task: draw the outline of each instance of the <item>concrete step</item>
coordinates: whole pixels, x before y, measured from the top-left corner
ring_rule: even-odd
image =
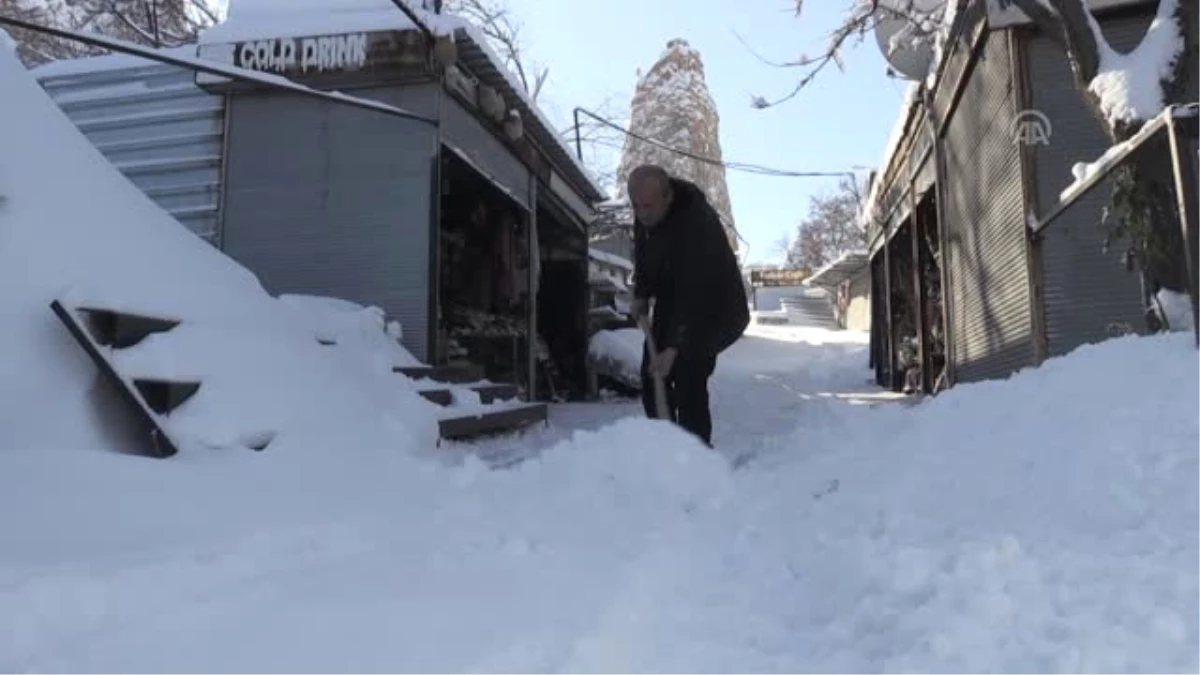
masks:
[[[476,439],[488,436],[515,432],[537,423],[546,423],[548,416],[548,406],[544,403],[527,403],[516,406],[508,407],[499,410],[447,417],[439,420],[439,434],[442,439],[459,441]]]

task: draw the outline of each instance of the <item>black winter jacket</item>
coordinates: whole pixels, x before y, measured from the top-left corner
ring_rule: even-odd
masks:
[[[749,309],[740,270],[717,213],[697,186],[686,180],[672,179],[673,202],[664,220],[655,227],[646,227],[637,221],[634,226],[635,299],[655,299],[653,334],[659,350],[670,347],[707,354],[719,354],[740,338],[749,322]]]

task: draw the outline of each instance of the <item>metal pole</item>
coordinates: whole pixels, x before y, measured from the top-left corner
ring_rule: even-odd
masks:
[[[579,114],[582,108],[576,107],[573,111],[575,138],[575,142],[577,154],[577,158],[581,161],[583,161],[581,138],[580,118]]]
[[[1176,186],[1176,198],[1180,216],[1186,264],[1188,289],[1191,301],[1194,337],[1197,346],[1200,347],[1200,310],[1198,306],[1197,273],[1197,248],[1200,243],[1198,232],[1198,221],[1200,217],[1197,204],[1198,195],[1197,184],[1197,156],[1187,148],[1183,147],[1184,140],[1180,138],[1179,120],[1169,110],[1168,133],[1173,161],[1173,170]],[[1195,123],[1195,118],[1191,118],[1188,122]]]
[[[951,386],[955,380],[953,338],[951,332],[954,328],[951,317],[951,290],[948,277],[949,257],[946,211],[947,190],[945,184],[946,175],[943,164],[943,148],[939,131],[941,127],[935,108],[936,101],[929,91],[923,88],[923,97],[932,144],[932,156],[935,172],[935,215],[938,231],[940,291],[941,296],[940,309],[942,332],[944,365],[942,373],[944,380],[940,375],[934,382],[934,394],[938,391],[938,380],[942,381],[945,387]]]
[[[528,388],[527,395],[530,402],[537,400],[538,334],[538,301],[541,279],[541,269],[538,212],[537,205],[538,181],[534,177],[530,182],[530,198],[529,224],[527,228],[527,253],[529,257],[527,268],[529,294],[528,299],[529,305],[527,315],[527,340],[526,349]]]
[[[926,326],[926,311],[922,280],[923,280],[921,246],[922,228],[918,213],[918,201],[916,196],[915,169],[910,165],[910,217],[909,221],[912,265],[912,277],[914,285],[914,305],[913,309],[916,313],[916,323],[918,347],[918,361],[920,369],[921,389],[922,393],[929,393],[932,388],[929,364],[930,356],[928,333]]]
[[[429,25],[408,6],[407,0],[392,0],[393,4],[417,27],[428,37],[431,43],[435,40],[435,36]],[[435,3],[435,13],[441,14],[441,1]]]

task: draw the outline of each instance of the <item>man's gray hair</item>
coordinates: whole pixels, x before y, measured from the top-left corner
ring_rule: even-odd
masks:
[[[671,176],[665,169],[660,166],[652,164],[644,164],[637,167],[631,171],[627,180],[627,187],[632,191],[633,186],[642,184],[646,181],[651,181],[660,186],[665,192],[670,190],[670,185]]]

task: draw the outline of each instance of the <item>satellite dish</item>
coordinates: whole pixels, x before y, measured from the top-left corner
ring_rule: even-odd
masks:
[[[926,77],[933,59],[933,47],[930,40],[925,36],[909,34],[909,15],[913,13],[930,13],[945,4],[945,0],[886,0],[879,3],[879,17],[875,29],[877,43],[884,57],[894,72],[909,80],[921,80]]]

